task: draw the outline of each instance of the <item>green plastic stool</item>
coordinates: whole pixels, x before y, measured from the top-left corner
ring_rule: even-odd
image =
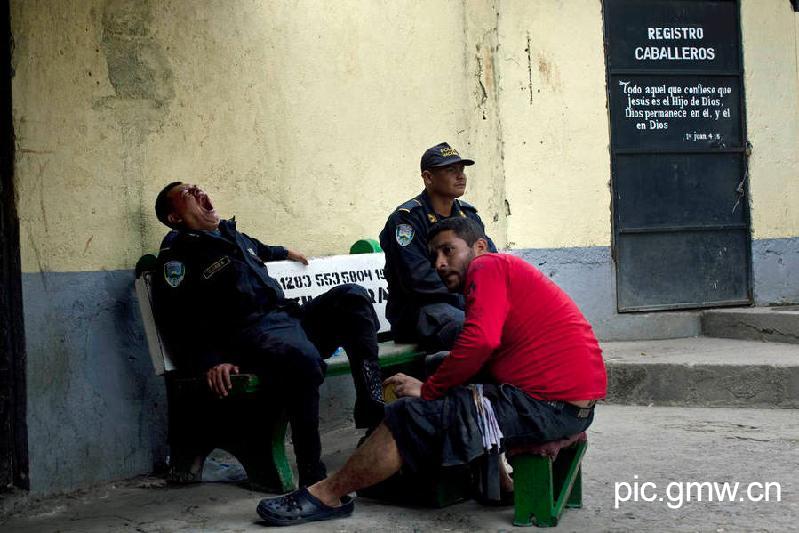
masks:
[[[566,507],[579,509],[582,505],[581,461],[587,448],[587,441],[583,440],[561,449],[554,461],[551,457],[521,452],[508,458],[514,471],[514,526],[524,526],[553,527],[557,525],[560,516]]]

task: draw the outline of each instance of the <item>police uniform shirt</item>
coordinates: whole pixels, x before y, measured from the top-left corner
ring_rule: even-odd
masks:
[[[450,293],[437,273],[431,263],[427,243],[427,233],[432,225],[445,217],[435,212],[427,194],[424,190],[420,195],[402,204],[390,215],[386,224],[380,235],[380,243],[386,258],[385,272],[388,284],[389,296],[386,313],[393,329],[411,330],[415,325],[418,309],[424,305],[434,303],[448,303],[463,310],[464,304],[462,295]],[[484,226],[475,208],[462,200],[454,199],[450,216],[464,216],[476,221],[484,231]],[[487,237],[490,252],[498,251],[493,242]]]
[[[167,345],[177,358],[178,368],[202,371],[223,362],[237,363],[236,354],[230,353],[230,346],[235,336],[265,313],[286,303],[282,289],[276,280],[270,277],[264,262],[287,259],[288,251],[283,246],[266,246],[257,240],[237,231],[234,220],[222,220],[217,231],[196,231],[174,230],[164,238],[153,280],[154,311]]]

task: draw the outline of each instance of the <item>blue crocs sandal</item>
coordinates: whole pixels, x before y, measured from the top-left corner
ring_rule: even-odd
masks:
[[[307,488],[303,487],[295,491],[280,497],[262,499],[257,508],[257,513],[268,525],[277,526],[286,526],[314,521],[323,521],[348,516],[354,511],[354,500],[348,496],[342,497],[342,505],[335,507],[331,507],[325,504],[309,493]]]

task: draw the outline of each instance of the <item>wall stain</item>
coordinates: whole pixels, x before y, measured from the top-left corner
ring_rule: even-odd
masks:
[[[127,208],[127,217],[137,237],[130,242],[138,242],[142,247],[147,241],[148,217],[150,202],[144,200],[144,182],[139,178],[143,171],[145,152],[141,149],[149,135],[163,130],[169,111],[169,106],[175,98],[174,75],[167,56],[169,48],[162,45],[153,31],[154,21],[153,6],[157,5],[155,0],[106,0],[100,20],[101,34],[100,49],[106,61],[108,80],[115,94],[94,99],[93,109],[107,113],[113,122],[113,126],[121,131],[123,139],[123,173],[120,184]],[[132,249],[128,253],[136,254]]]
[[[537,63],[538,71],[545,83],[549,85],[554,89],[559,89],[561,85],[559,73],[556,66],[548,60],[543,53],[538,53]]]
[[[153,36],[150,28],[152,24],[152,0],[132,2],[125,0],[107,0],[102,15],[102,30],[101,47],[107,63],[109,81],[115,92],[115,96],[100,98],[95,103],[95,107],[113,107],[115,101],[124,100],[147,102],[157,108],[165,107],[175,96],[173,73],[161,44]]]

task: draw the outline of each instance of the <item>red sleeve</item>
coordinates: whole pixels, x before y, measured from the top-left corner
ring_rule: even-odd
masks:
[[[509,307],[507,285],[501,261],[484,260],[479,258],[473,261],[468,271],[466,283],[466,314],[464,327],[450,354],[442,363],[437,370],[422,386],[422,398],[429,400],[441,397],[451,388],[465,383],[478,372],[501,343],[502,333]]]

